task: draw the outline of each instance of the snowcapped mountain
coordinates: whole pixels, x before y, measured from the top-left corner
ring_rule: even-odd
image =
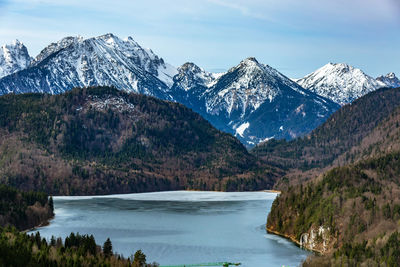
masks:
[[[166,63],[149,49],[143,49],[130,37],[122,40],[112,34],[108,34],[87,39],[80,37],[67,37],[56,43],[51,44],[47,47],[36,57],[31,66],[18,75],[10,76],[0,80],[0,94],[11,92],[19,93],[26,92],[35,92],[60,93],[76,87],[103,85],[113,86],[122,90],[146,94],[166,99],[170,98],[168,92],[173,83],[173,76],[178,72],[175,68]]]
[[[393,72],[389,73],[387,75],[378,77],[376,80],[385,84],[386,86],[394,88],[400,87],[400,81]]]
[[[179,70],[179,74],[174,78],[175,84],[172,89],[173,95],[177,96],[177,92],[185,97],[176,99],[198,112],[218,128],[233,134],[246,144],[251,146],[270,138],[292,138],[307,133],[321,123],[332,113],[339,108],[337,104],[304,89],[276,70],[267,65],[261,64],[254,58],[247,58],[231,69],[226,73],[215,75],[206,72],[192,63],[185,64]]]
[[[385,84],[367,75],[359,69],[343,63],[333,64],[335,63],[330,63],[303,78],[295,80],[301,86],[313,92],[330,99],[333,101],[342,105],[349,103],[358,98],[372,91],[385,86]]]
[[[17,40],[16,40],[11,44],[1,46],[0,51],[0,78],[14,73],[23,69],[27,68],[32,60],[25,45]]]
[[[332,113],[339,108],[337,104],[303,88],[271,67],[260,63],[254,58],[247,58],[225,73],[212,74],[191,63],[186,63],[177,69],[166,63],[149,49],[144,49],[130,37],[122,40],[112,34],[107,34],[102,36],[86,39],[79,37],[67,37],[44,48],[27,68],[0,79],[0,94],[32,92],[44,92],[52,94],[58,94],[76,87],[99,86],[97,85],[113,86],[121,90],[149,95],[181,103],[199,113],[218,129],[231,133],[247,145],[251,146],[270,138],[293,138],[307,133],[323,122]]]

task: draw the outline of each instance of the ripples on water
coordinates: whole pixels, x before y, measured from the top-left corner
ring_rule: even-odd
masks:
[[[264,266],[298,266],[308,253],[285,239],[266,233],[265,228],[266,219],[273,200],[277,194],[261,192],[245,192],[239,193],[174,191],[176,192],[165,192],[89,197],[54,197],[54,203],[56,216],[49,226],[38,228],[42,235],[48,238],[52,235],[65,237],[72,232],[78,232],[82,234],[93,234],[98,244],[102,244],[108,236],[112,241],[114,250],[126,256],[133,254],[136,250],[141,249],[147,256],[148,261],[156,261],[162,265],[181,264],[188,264],[225,261],[241,262],[243,266],[251,267]]]

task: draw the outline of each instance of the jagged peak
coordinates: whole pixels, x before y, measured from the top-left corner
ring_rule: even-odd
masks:
[[[4,44],[1,46],[3,50],[4,49],[9,49],[16,48],[18,48],[16,47],[21,48],[25,47],[25,45],[17,39],[15,39],[9,44]]]
[[[295,81],[303,87],[313,92],[328,98],[342,105],[352,102],[353,100],[379,88],[384,86],[383,82],[378,81],[366,74],[360,69],[352,66],[346,63],[328,63],[315,71]]]
[[[394,72],[391,72],[387,74],[386,73],[385,77],[390,78],[396,78],[396,76]]]
[[[81,36],[79,35],[77,36],[68,36],[63,38],[57,42],[53,43],[52,43],[46,47],[38,54],[34,60],[33,59],[32,65],[36,65],[38,64],[45,59],[50,55],[67,47],[74,43],[79,43],[83,41],[85,39]]]
[[[259,64],[259,63],[255,57],[249,57],[241,61],[244,63],[254,63]]]
[[[351,71],[355,69],[354,67],[346,63],[335,63],[329,62],[329,63],[325,65],[320,69],[329,69],[345,71]]]
[[[111,39],[109,38],[115,39],[119,39],[117,36],[112,33],[108,33],[104,34],[93,38],[100,39]]]
[[[236,68],[239,67],[252,68],[257,67],[261,68],[261,65],[263,65],[259,63],[255,57],[248,57],[240,62],[238,66],[236,66]]]
[[[204,69],[200,68],[199,66],[192,62],[187,62],[185,63],[177,69],[179,73],[184,72],[191,71],[189,72],[198,73],[205,72]]]

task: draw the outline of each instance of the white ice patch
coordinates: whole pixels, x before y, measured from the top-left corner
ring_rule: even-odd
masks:
[[[242,124],[237,128],[236,129],[236,135],[241,135],[239,136],[243,137],[244,131],[251,125],[249,124],[251,123],[247,122]]]
[[[266,142],[274,138],[274,136],[270,136],[272,137],[267,137],[260,142]]]
[[[278,194],[274,193],[261,191],[257,192],[222,192],[200,191],[168,191],[166,192],[143,193],[123,194],[110,195],[92,196],[57,196],[53,197],[55,201],[60,200],[83,200],[101,198],[111,198],[131,200],[138,200],[161,201],[181,201],[186,202],[190,201],[197,202],[207,201],[207,202],[230,201],[240,201],[263,200],[274,200]]]

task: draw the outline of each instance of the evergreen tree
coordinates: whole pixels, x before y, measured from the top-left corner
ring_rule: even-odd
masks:
[[[134,255],[133,266],[138,267],[145,267],[146,265],[146,256],[141,250],[137,250]]]
[[[107,239],[104,244],[103,247],[103,252],[106,257],[108,257],[112,256],[113,252],[112,244],[110,238],[107,238]]]
[[[52,215],[54,215],[54,205],[52,196],[50,196],[49,199],[49,205]]]

